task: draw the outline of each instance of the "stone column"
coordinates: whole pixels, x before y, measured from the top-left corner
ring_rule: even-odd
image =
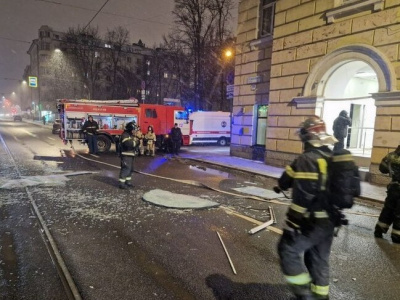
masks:
[[[383,157],[390,152],[394,151],[400,143],[400,91],[395,91],[393,92],[389,92],[373,93],[372,96],[375,100],[375,104],[377,108],[375,123],[375,129],[373,143],[373,147],[371,155],[370,176],[370,182],[380,184],[387,184],[391,179],[386,175],[381,174],[379,170],[379,165]]]

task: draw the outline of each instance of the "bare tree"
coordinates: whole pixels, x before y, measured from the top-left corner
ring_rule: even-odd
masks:
[[[126,53],[130,50],[126,48],[129,41],[129,34],[128,30],[120,26],[119,26],[111,30],[107,30],[105,37],[107,44],[107,48],[105,49],[105,53],[107,65],[105,72],[106,76],[111,79],[110,94],[110,99],[113,99],[122,97],[126,97],[126,84],[123,78],[123,74],[128,70],[124,70],[125,64],[121,60],[126,57],[125,53]]]
[[[193,91],[195,99],[195,109],[208,109],[214,107],[213,103],[216,99],[215,79],[218,75],[221,53],[221,44],[228,38],[230,33],[227,29],[227,24],[233,4],[232,0],[175,0],[175,7],[173,13],[175,17],[176,28],[174,29],[176,33],[173,37],[175,41],[180,43],[182,47],[187,49],[192,62],[192,73]],[[219,92],[217,96],[221,96]]]
[[[63,38],[61,46],[63,51],[66,52],[72,64],[76,67],[77,73],[72,75],[75,81],[80,82],[86,93],[86,98],[88,99],[101,97],[101,94],[98,93],[99,89],[99,76],[102,66],[102,58],[100,54],[100,50],[102,46],[101,39],[98,32],[98,28],[89,27],[85,28],[78,27],[76,28],[70,28]]]

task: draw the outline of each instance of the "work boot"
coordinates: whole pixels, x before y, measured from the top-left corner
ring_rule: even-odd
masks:
[[[121,182],[119,184],[119,188],[122,189],[127,189],[128,188],[126,184]]]
[[[126,187],[133,187],[132,183],[128,181],[126,181],[125,184]]]
[[[384,233],[381,227],[377,225],[375,227],[374,236],[377,238],[383,238],[383,233]]]

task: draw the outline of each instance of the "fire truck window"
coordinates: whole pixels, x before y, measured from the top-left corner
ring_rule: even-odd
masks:
[[[145,112],[146,117],[149,118],[157,118],[157,113],[155,109],[146,109]]]
[[[176,111],[175,114],[175,119],[178,120],[188,120],[188,112],[186,111]]]

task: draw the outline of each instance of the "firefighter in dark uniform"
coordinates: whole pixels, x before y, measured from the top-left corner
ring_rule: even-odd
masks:
[[[342,110],[339,114],[339,115],[334,121],[333,126],[333,130],[334,136],[338,141],[334,146],[334,150],[337,150],[344,149],[344,141],[348,134],[348,126],[351,126],[352,121],[348,114],[346,110]]]
[[[337,141],[334,137],[326,134],[325,124],[319,117],[312,117],[307,119],[302,123],[299,135],[304,145],[304,151],[285,171],[278,181],[279,189],[286,190],[292,187],[292,202],[288,210],[285,229],[278,246],[281,267],[287,282],[298,299],[329,299],[329,262],[330,250],[334,235],[334,225],[327,212],[323,201],[319,201],[318,194],[326,189],[327,179],[327,158],[331,156],[332,152],[327,146],[332,145]]]
[[[391,238],[393,243],[400,244],[400,144],[395,151],[388,154],[383,158],[380,164],[379,169],[382,173],[387,174],[393,179],[387,187],[387,196],[385,200],[384,206],[379,217],[379,219],[376,225],[374,235],[378,238],[382,238],[382,234],[388,232],[390,225],[392,225]]]
[[[125,129],[120,138],[120,143],[119,141],[120,146],[121,168],[119,176],[119,188],[126,189],[133,186],[131,182],[131,177],[134,170],[134,159],[136,155],[136,148],[138,145],[138,141],[135,135],[135,125],[132,121],[126,124]]]
[[[89,153],[92,154],[98,154],[97,137],[97,132],[99,129],[98,123],[95,121],[91,115],[89,115],[87,120],[84,124],[82,128],[82,130],[86,135],[86,137],[89,149]]]

